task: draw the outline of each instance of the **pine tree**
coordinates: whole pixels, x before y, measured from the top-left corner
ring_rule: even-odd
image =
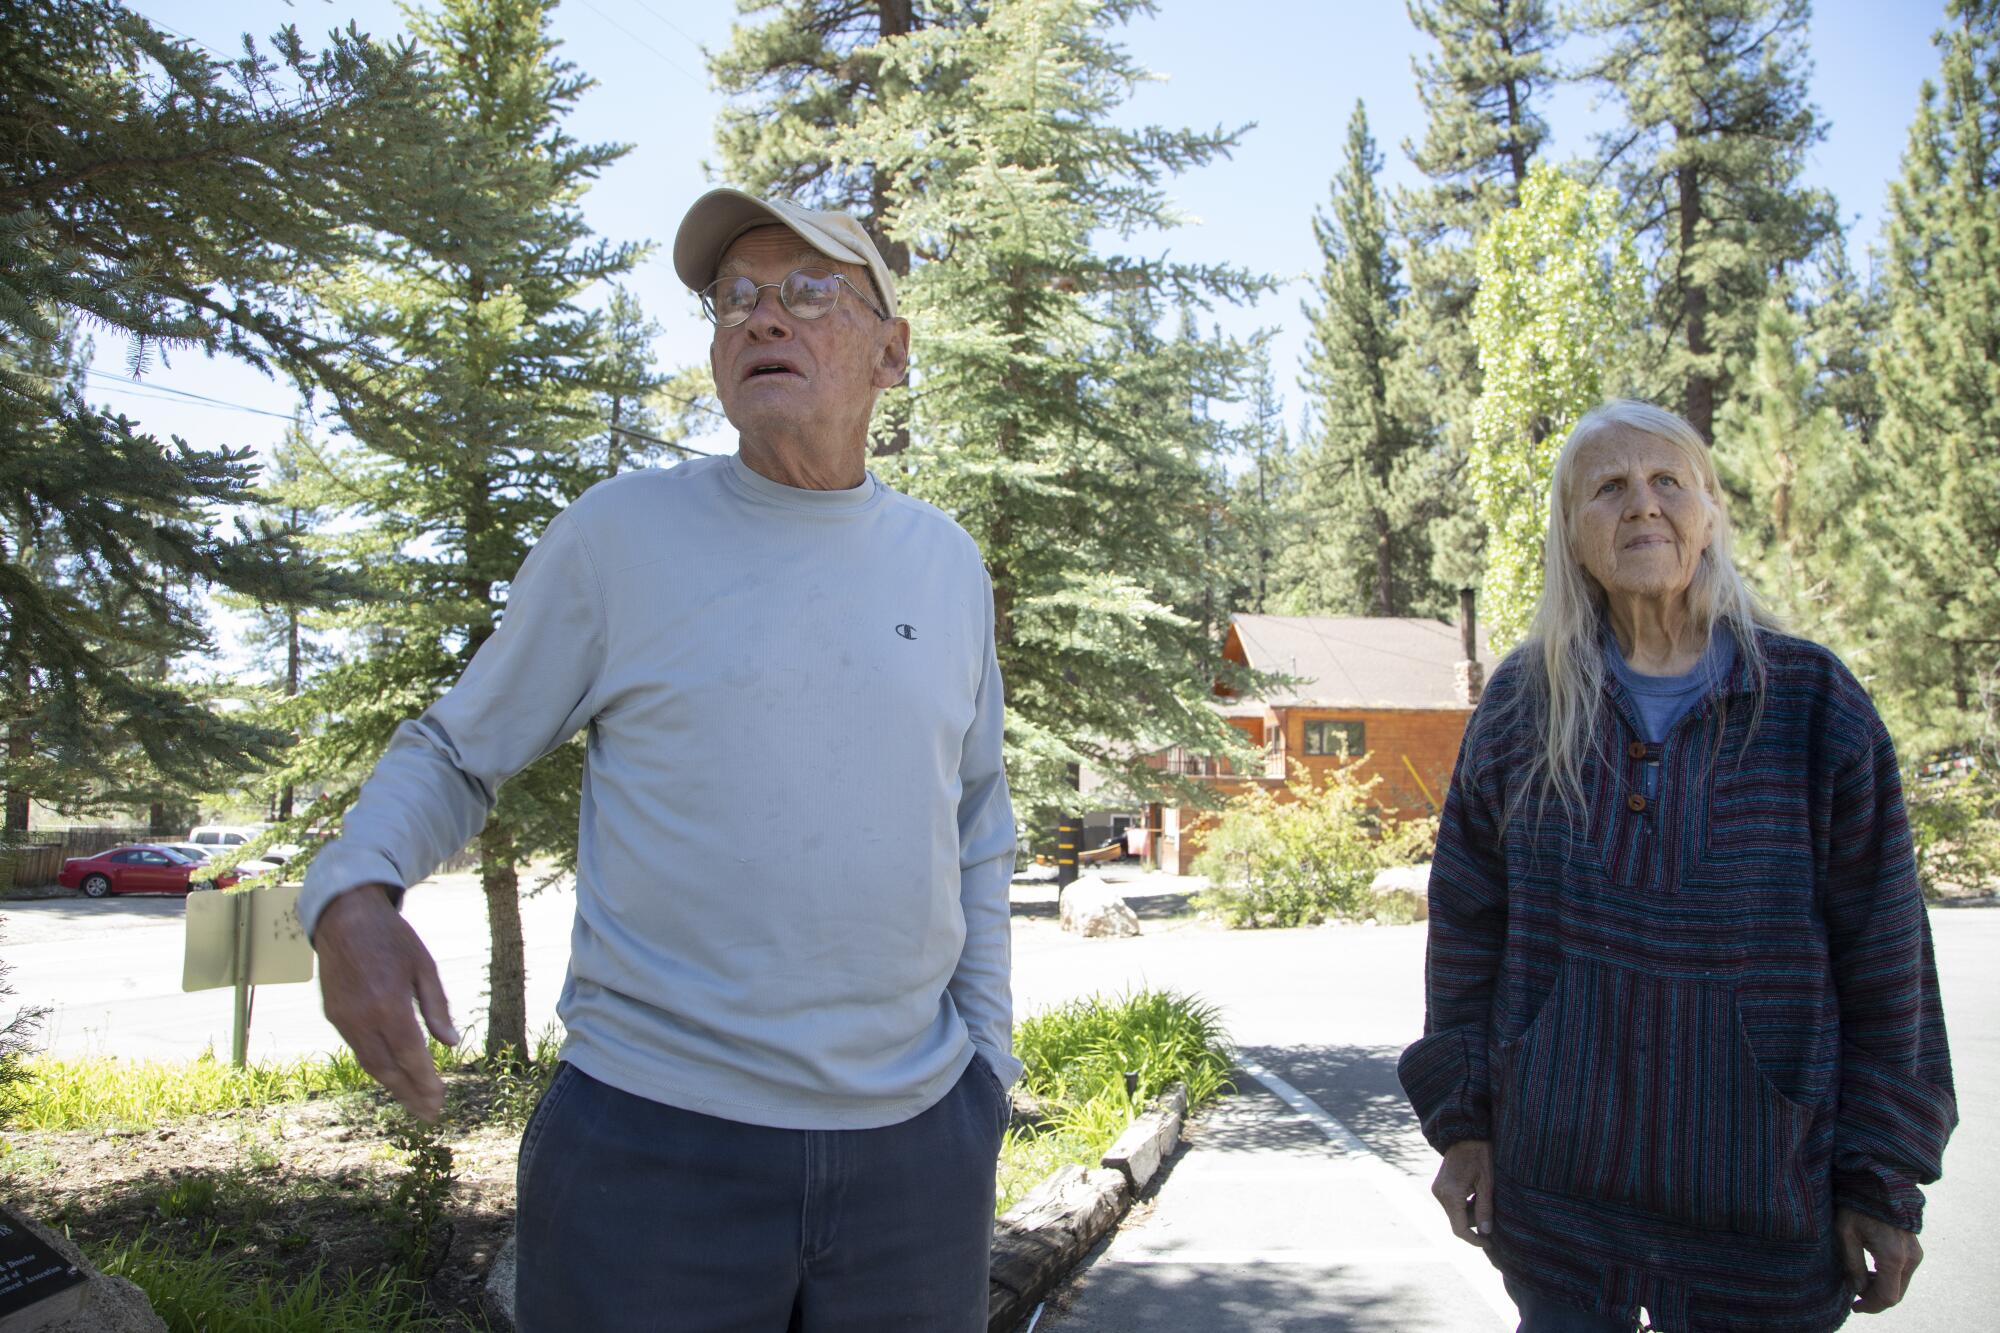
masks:
[[[303,741],[286,777],[329,785],[328,814],[352,801],[355,779],[371,765],[401,721],[422,711],[458,677],[501,619],[508,582],[541,532],[567,502],[605,472],[603,402],[635,391],[629,365],[608,352],[604,319],[577,304],[594,287],[630,269],[639,251],[592,239],[577,202],[593,178],[627,149],[572,141],[561,124],[591,83],[557,55],[548,22],[555,0],[443,0],[437,10],[409,10],[410,26],[438,71],[468,146],[492,166],[485,227],[438,244],[391,241],[375,261],[349,272],[327,298],[343,322],[392,355],[371,384],[386,408],[347,407],[342,416],[355,446],[333,457],[360,527],[338,542],[348,568],[370,573],[384,596],[365,616],[374,623],[363,653],[322,671],[294,707]],[[545,853],[574,868],[582,746],[573,742],[508,782],[477,841],[491,937],[486,1053],[493,1058],[526,1051],[524,969],[518,899],[520,865]]]
[[[1864,502],[1855,485],[1852,440],[1825,390],[1822,367],[1805,342],[1805,327],[1784,290],[1775,288],[1760,317],[1753,357],[1739,375],[1739,393],[1723,409],[1714,458],[1729,498],[1738,562],[1761,593],[1801,632],[1820,641],[1839,643],[1842,636],[1834,601],[1847,547],[1844,521],[1855,503]]]
[[[1214,501],[1210,465],[1193,445],[1213,431],[1164,430],[1149,403],[1227,396],[1233,353],[1209,340],[1152,337],[1151,322],[1186,298],[1241,298],[1263,285],[1244,271],[1093,252],[1092,236],[1130,236],[1160,227],[1172,216],[1157,181],[1229,150],[1235,135],[1120,126],[1113,116],[1145,74],[1108,34],[1147,4],[1009,0],[984,11],[952,5],[946,22],[881,43],[876,50],[886,89],[838,139],[840,163],[870,163],[901,183],[881,221],[915,258],[901,301],[917,333],[909,422],[912,444],[885,477],[948,511],[980,542],[993,580],[999,664],[1008,689],[1009,777],[1022,815],[1038,821],[1074,805],[1076,768],[1087,763],[1140,799],[1186,788],[1144,762],[1143,754],[1175,745],[1200,754],[1241,753],[1238,741],[1209,705],[1216,651],[1188,598],[1186,537]]]
[[[1403,293],[1377,178],[1381,165],[1362,104],[1357,103],[1349,125],[1345,163],[1333,182],[1330,213],[1315,214],[1313,231],[1325,258],[1315,303],[1303,307],[1312,329],[1302,387],[1309,396],[1317,428],[1301,449],[1298,527],[1281,563],[1284,587],[1281,601],[1292,613],[1397,616],[1429,613],[1443,601],[1430,577],[1430,549],[1421,519],[1434,492],[1420,481],[1426,440],[1393,390],[1392,370],[1404,347],[1399,322]]]
[[[229,593],[217,597],[221,604],[241,613],[247,623],[238,645],[247,650],[251,665],[266,677],[252,686],[251,697],[270,709],[273,700],[280,702],[269,724],[283,729],[289,710],[281,703],[299,697],[312,673],[338,657],[321,632],[329,624],[323,607],[329,598],[296,580],[265,590],[255,599]],[[258,517],[266,528],[316,560],[329,553],[328,526],[346,511],[339,479],[329,472],[309,414],[300,410],[263,468],[255,494]],[[350,620],[368,613],[374,589],[368,579],[352,570],[330,568],[327,581],[336,605],[347,609]],[[289,822],[298,813],[294,780],[281,780],[271,789],[276,820]]]
[[[738,0],[739,16],[763,20],[736,24],[728,48],[710,58],[709,70],[717,88],[735,101],[718,116],[716,139],[722,155],[724,181],[755,194],[793,197],[812,206],[851,212],[867,227],[891,270],[900,276],[909,273],[910,256],[901,239],[889,234],[880,221],[900,183],[882,163],[837,158],[826,149],[876,101],[913,93],[907,70],[883,68],[881,43],[938,24],[961,27],[976,23],[986,6],[947,0]],[[942,65],[925,72],[929,78],[961,79],[963,67]]]
[[[1599,137],[1606,170],[1615,173],[1653,268],[1653,319],[1660,342],[1651,374],[1660,395],[1675,404],[1705,439],[1712,439],[1717,412],[1733,391],[1733,368],[1748,361],[1769,283],[1778,270],[1801,263],[1832,229],[1830,200],[1798,183],[1807,152],[1824,137],[1825,126],[1806,97],[1808,0],[1595,0],[1589,29],[1607,48],[1589,71],[1623,111],[1623,123]]]
[[[1245,422],[1234,437],[1234,455],[1241,466],[1232,486],[1230,510],[1237,539],[1234,546],[1239,588],[1235,601],[1237,608],[1261,615],[1272,611],[1278,558],[1291,544],[1298,470],[1264,342],[1253,347],[1248,376],[1249,390]]]
[[[301,301],[297,280],[341,261],[365,229],[423,232],[467,215],[451,205],[470,164],[444,161],[451,134],[407,52],[383,48],[349,31],[313,55],[290,27],[231,61],[216,62],[109,0],[0,0],[0,528],[0,703],[9,737],[5,779],[12,814],[24,814],[26,793],[69,808],[100,807],[149,784],[204,788],[273,761],[283,737],[213,710],[171,677],[164,664],[210,647],[191,590],[213,585],[254,596],[302,577],[297,555],[277,533],[224,524],[221,514],[248,499],[255,469],[247,450],[160,439],[90,401],[70,333],[80,320],[130,339],[129,369],[137,376],[175,350],[230,356],[350,399],[365,395],[365,385],[340,367],[345,342]]]
[[[684,432],[666,435],[671,430],[655,403],[669,381],[657,371],[652,346],[661,329],[645,313],[636,297],[623,286],[614,286],[603,313],[601,362],[604,373],[595,400],[594,414],[605,423],[602,475],[607,477],[657,460],[663,452],[674,453]]]
[[[1537,163],[1523,188],[1521,204],[1492,222],[1480,244],[1473,328],[1485,374],[1476,410],[1470,478],[1489,536],[1481,601],[1495,649],[1503,652],[1523,636],[1540,592],[1550,484],[1556,453],[1577,420],[1619,385],[1607,384],[1606,367],[1617,365],[1639,314],[1641,297],[1637,255],[1610,191],[1590,190],[1555,168]]]
[[[1863,665],[1908,754],[1969,742],[2000,727],[2000,4],[1992,0],[1951,0],[1938,42],[1943,56],[1937,84],[1925,83],[1899,179],[1892,186],[1885,287],[1889,320],[1873,362],[1884,410],[1872,464],[1873,543],[1887,569],[1866,603],[1872,636]]]
[[[1470,320],[1476,288],[1475,243],[1493,218],[1518,202],[1520,188],[1549,131],[1539,108],[1557,77],[1551,55],[1561,41],[1565,27],[1544,0],[1406,0],[1411,22],[1438,47],[1413,63],[1427,122],[1421,143],[1405,143],[1406,153],[1431,184],[1398,193],[1394,215],[1410,293],[1402,307],[1403,353],[1397,368],[1398,392],[1436,450],[1430,485],[1440,512],[1428,525],[1433,583],[1447,591],[1479,585],[1485,536],[1465,473],[1480,375]]]

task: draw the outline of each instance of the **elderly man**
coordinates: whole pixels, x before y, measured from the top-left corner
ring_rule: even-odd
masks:
[[[975,543],[946,515],[888,489],[864,469],[874,400],[906,373],[910,335],[880,253],[854,218],[716,189],[690,208],[673,247],[676,269],[714,323],[711,359],[718,398],[741,439],[738,454],[620,476],[593,488],[555,520],[514,580],[504,621],[450,692],[397,736],[309,877],[300,911],[321,958],[326,1011],[368,1070],[417,1114],[433,1118],[443,1104],[412,1004],[440,1041],[456,1039],[432,959],[395,910],[401,891],[474,836],[505,778],[588,727],[572,959],[558,1008],[568,1033],[561,1066],[524,1133],[519,1161],[517,1319],[522,1330],[968,1330],[985,1328],[995,1161],[1019,1064],[1012,1058],[1007,889],[1014,850],[989,584]]]

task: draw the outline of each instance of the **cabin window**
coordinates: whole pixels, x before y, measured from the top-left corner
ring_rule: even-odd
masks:
[[[1303,753],[1309,756],[1338,756],[1344,753],[1351,756],[1357,756],[1365,752],[1365,724],[1359,721],[1309,720],[1303,723]]]

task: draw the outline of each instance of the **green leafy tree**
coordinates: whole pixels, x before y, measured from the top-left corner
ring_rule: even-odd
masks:
[[[1523,636],[1540,590],[1550,481],[1559,445],[1583,413],[1607,396],[1605,366],[1616,364],[1642,303],[1637,255],[1609,190],[1591,190],[1553,167],[1536,164],[1523,188],[1521,205],[1492,222],[1480,244],[1473,328],[1485,374],[1475,412],[1475,440],[1469,473],[1488,534],[1487,561],[1481,600],[1496,650],[1504,651]]]
[[[1399,321],[1404,296],[1378,181],[1382,161],[1369,131],[1365,108],[1358,102],[1349,123],[1345,163],[1333,182],[1330,212],[1314,217],[1314,233],[1325,259],[1314,302],[1303,309],[1312,326],[1302,386],[1308,394],[1315,426],[1301,448],[1298,527],[1281,563],[1284,605],[1294,613],[1412,615],[1435,610],[1441,599],[1430,578],[1430,549],[1422,521],[1436,492],[1425,483],[1426,437],[1394,389],[1392,369],[1404,350]]]
[[[346,567],[370,573],[383,595],[356,653],[320,672],[294,706],[303,741],[285,777],[327,783],[331,802],[314,816],[341,811],[400,721],[419,713],[455,681],[499,623],[508,582],[541,532],[570,499],[606,472],[604,402],[640,391],[627,362],[607,350],[606,318],[579,306],[586,292],[630,269],[639,251],[592,238],[577,202],[597,173],[624,154],[623,146],[579,144],[562,125],[591,82],[558,57],[548,24],[554,0],[444,0],[438,9],[405,11],[444,86],[469,150],[495,169],[486,182],[487,225],[442,243],[392,241],[330,288],[326,298],[346,325],[389,354],[370,382],[383,408],[348,407],[341,416],[354,445],[335,456],[358,528],[338,539]],[[582,746],[571,743],[508,782],[477,841],[491,939],[486,1050],[489,1057],[527,1052],[524,969],[518,897],[522,864],[545,853],[574,868]]]
[[[1606,171],[1614,173],[1652,266],[1654,347],[1652,377],[1659,395],[1674,402],[1705,439],[1712,439],[1718,411],[1732,392],[1733,368],[1749,359],[1759,311],[1774,273],[1804,261],[1833,228],[1831,200],[1798,184],[1807,154],[1824,136],[1825,126],[1807,98],[1809,0],[1595,0],[1585,27],[1604,47],[1586,73],[1607,90],[1623,121],[1599,137]]]
[[[1938,79],[1924,86],[1899,179],[1892,185],[1885,285],[1888,321],[1873,362],[1884,411],[1871,456],[1871,539],[1889,573],[1866,603],[1871,637],[1862,661],[1907,753],[1960,746],[2000,726],[2000,419],[2000,5],[1991,0],[1952,0],[1938,42],[1942,56]]]
[[[90,402],[71,332],[79,321],[126,337],[135,376],[176,350],[228,356],[349,398],[366,390],[341,368],[349,341],[315,317],[298,281],[352,254],[359,231],[432,229],[454,214],[424,182],[457,179],[442,160],[451,135],[407,50],[385,48],[349,31],[315,55],[289,27],[232,60],[218,62],[109,0],[0,1],[0,545],[0,703],[9,737],[5,780],[12,814],[24,813],[27,792],[71,809],[118,804],[142,787],[202,788],[274,761],[282,736],[207,707],[164,666],[210,646],[192,590],[215,585],[253,596],[302,578],[298,553],[279,532],[223,522],[224,512],[248,499],[255,471],[248,449],[161,439]]]
[[[1432,554],[1431,581],[1446,591],[1479,586],[1485,534],[1465,474],[1481,373],[1470,323],[1476,287],[1475,244],[1491,220],[1518,202],[1520,189],[1549,132],[1540,108],[1558,75],[1552,59],[1566,25],[1544,0],[1406,0],[1411,22],[1437,46],[1413,62],[1427,123],[1421,141],[1404,144],[1411,161],[1430,183],[1398,193],[1394,210],[1409,293],[1402,307],[1403,347],[1397,370],[1400,393],[1436,450],[1429,486],[1439,513],[1427,526]]]
[[[1114,114],[1145,74],[1108,35],[1147,4],[1012,0],[987,7],[941,4],[938,24],[878,44],[885,91],[839,137],[836,156],[902,181],[881,222],[914,256],[902,303],[918,333],[908,420],[912,444],[888,477],[955,516],[981,544],[994,582],[997,649],[1009,696],[1009,777],[1023,814],[1038,820],[1074,805],[1076,769],[1086,763],[1141,797],[1186,785],[1144,763],[1143,754],[1175,745],[1202,754],[1241,753],[1240,742],[1209,705],[1216,646],[1205,633],[1186,578],[1191,509],[1214,504],[1207,429],[1161,431],[1153,410],[1131,410],[1137,385],[1176,385],[1169,403],[1216,395],[1233,354],[1212,340],[1151,337],[1145,330],[1183,299],[1242,298],[1262,283],[1241,270],[1095,252],[1092,236],[1129,237],[1172,220],[1158,181],[1228,151],[1236,136],[1121,125]]]

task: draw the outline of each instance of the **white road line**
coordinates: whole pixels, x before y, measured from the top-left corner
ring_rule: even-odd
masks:
[[[1518,1311],[1506,1294],[1498,1272],[1471,1247],[1453,1238],[1441,1211],[1429,1196],[1420,1177],[1392,1166],[1347,1127],[1308,1096],[1278,1076],[1239,1055],[1238,1066],[1321,1132],[1335,1147],[1352,1160],[1352,1166],[1374,1185],[1431,1243],[1433,1257],[1447,1262],[1475,1290],[1501,1321],[1497,1327],[1510,1331],[1517,1325]]]
[[[1114,1258],[1119,1265],[1183,1265],[1211,1267],[1275,1266],[1334,1270],[1406,1265],[1433,1266],[1439,1261],[1434,1248],[1402,1247],[1331,1250],[1311,1250],[1123,1249]]]

